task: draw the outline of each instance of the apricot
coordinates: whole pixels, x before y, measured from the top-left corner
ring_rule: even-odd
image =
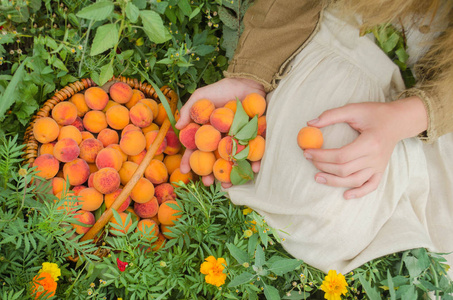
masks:
[[[231,183],[230,176],[232,169],[232,162],[229,161],[222,158],[218,158],[220,159],[217,159],[215,163],[214,162],[213,171],[214,177],[218,180],[223,183]]]
[[[104,200],[104,195],[102,194],[94,188],[88,187],[90,188],[85,188],[79,191],[78,196],[79,196],[78,201],[80,202],[78,203],[82,205],[82,210],[89,211],[94,211],[98,209],[102,204]]]
[[[151,242],[151,241],[155,241],[159,234],[159,229],[158,224],[154,221],[150,219],[143,219],[139,221],[137,225],[136,232],[140,232],[142,238],[143,238]]]
[[[190,166],[194,173],[195,173],[201,176],[205,176],[211,174],[213,170],[213,166],[216,160],[215,156],[213,152],[206,152],[199,150],[195,150],[190,156],[189,162]]]
[[[118,197],[122,191],[122,189],[120,188],[115,191],[115,192],[107,194],[104,197],[104,201],[106,209],[109,209]],[[122,205],[117,209],[118,212],[122,212],[126,210],[129,206],[131,202],[131,199],[129,195],[124,201]]]
[[[80,148],[80,152],[79,157],[83,159],[88,163],[94,163],[98,154],[104,147],[101,141],[98,140],[94,138],[89,138],[82,141],[79,147]]]
[[[266,137],[266,130],[267,124],[265,115],[264,115],[258,118],[258,125],[257,134],[262,136],[265,137]]]
[[[112,148],[118,151],[121,155],[123,163],[128,160],[128,155],[127,155],[122,151],[120,146],[118,145],[120,144],[110,144],[106,147],[108,148]]]
[[[109,100],[107,104],[102,111],[102,112],[106,113],[111,107],[116,106],[122,106],[122,105],[112,100]]]
[[[128,161],[134,162],[135,163],[139,165],[143,160],[147,152],[148,151],[144,150],[143,151],[136,155],[130,156],[128,156]]]
[[[53,151],[55,143],[56,142],[52,142],[50,143],[46,143],[41,145],[39,149],[39,155],[48,154],[49,154],[53,155]]]
[[[114,168],[107,167],[100,169],[95,173],[93,173],[93,187],[97,189],[100,193],[105,194],[109,194],[115,192],[119,188],[120,184],[120,177],[118,173]]]
[[[110,232],[111,234],[116,236],[119,235],[121,234],[119,233],[125,234],[127,233],[129,229],[132,224],[132,218],[129,218],[129,222],[126,223],[126,222],[128,215],[127,213],[123,212],[119,212],[120,220],[119,220],[117,221],[115,217],[113,215],[112,218],[110,220],[110,225],[115,224],[115,225],[119,225],[121,228],[122,229],[117,229],[112,226],[111,225]],[[121,223],[120,225],[118,222],[118,221],[122,222]]]
[[[158,125],[154,123],[151,123],[149,126],[142,128],[142,132],[146,135],[146,133],[150,132],[151,131],[159,130],[160,129]]]
[[[157,125],[161,126],[168,117],[167,118],[167,114],[165,108],[162,103],[159,103],[158,106],[158,111],[157,116],[154,116],[154,121]]]
[[[73,103],[66,101],[62,101],[54,106],[51,113],[53,119],[60,125],[69,125],[73,123],[76,119],[78,115],[77,108]]]
[[[174,186],[176,187],[178,186],[178,182],[182,181],[184,184],[188,184],[189,182],[194,180],[194,175],[192,171],[190,171],[187,173],[182,173],[180,170],[180,168],[178,168],[172,172],[170,176],[169,182]]]
[[[105,128],[98,133],[97,139],[101,141],[104,147],[106,147],[111,144],[118,144],[119,140],[119,138],[118,133],[114,130],[107,128]]]
[[[179,206],[176,200],[168,200],[170,201],[163,202],[159,207],[158,212],[158,216],[159,222],[163,225],[170,225],[168,226],[174,225],[174,222],[181,217],[181,213],[182,211],[180,209],[175,209],[174,206],[176,206],[179,208]]]
[[[104,109],[107,104],[109,100],[109,96],[108,95],[102,88],[98,87],[91,87],[86,90],[84,95],[85,97],[85,101],[87,105],[90,109],[100,111]]]
[[[71,124],[69,124],[75,127],[81,132],[85,130],[83,125],[83,121],[81,117],[77,116],[76,120]]]
[[[130,101],[132,97],[133,94],[132,89],[129,85],[123,82],[117,82],[110,86],[109,92],[111,99],[118,103],[124,104]]]
[[[130,113],[128,109],[122,105],[116,105],[111,107],[105,112],[107,122],[110,127],[116,130],[123,130],[130,122]]]
[[[54,195],[59,199],[55,201],[55,202],[62,205],[57,207],[58,211],[63,209],[71,213],[75,212],[76,209],[79,204],[75,195],[73,191],[68,191],[64,190]]]
[[[235,115],[237,108],[237,101],[235,100],[231,100],[227,102],[224,106],[226,108],[228,108],[232,110]]]
[[[146,142],[146,150],[149,150],[150,146],[151,147],[155,140],[159,132],[158,130],[154,130],[154,131],[147,132],[145,136]],[[167,141],[165,136],[164,138],[157,150],[156,149],[155,155],[159,155],[159,154],[163,153],[163,152],[167,146]]]
[[[156,215],[158,211],[159,207],[158,201],[157,201],[156,197],[153,196],[149,201],[143,203],[135,202],[134,205],[134,210],[137,215],[141,218],[150,218]]]
[[[119,143],[121,149],[126,155],[131,156],[137,155],[145,149],[147,144],[147,141],[145,137],[141,131],[137,131],[133,130],[129,131],[122,136]]]
[[[96,165],[95,163],[88,163],[89,168],[90,170],[90,174],[93,173],[97,172],[99,169]]]
[[[212,113],[215,109],[215,105],[208,99],[200,99],[194,103],[190,109],[190,116],[192,120],[196,123],[201,124],[205,124],[210,121],[210,117]]]
[[[198,130],[201,126],[199,124],[193,123],[189,123],[187,126],[180,130],[179,137],[180,141],[184,147],[188,149],[193,150],[197,149],[197,145],[195,143],[195,135]]]
[[[141,128],[138,127],[132,124],[128,124],[121,132],[121,137],[125,135],[127,133],[131,131],[137,131],[142,132]]]
[[[113,148],[105,148],[100,151],[96,157],[96,161],[95,162],[98,169],[103,169],[101,168],[109,167],[113,168],[117,171],[119,171],[120,170],[123,163],[123,161],[121,153],[117,150]]]
[[[307,126],[308,127],[304,127],[298,132],[297,139],[298,144],[301,149],[317,148],[321,148],[323,143],[323,136],[322,132],[319,128]]]
[[[81,132],[82,136],[82,140],[85,140],[89,138],[95,138],[93,134],[91,132],[87,131],[83,131]]]
[[[60,128],[60,134],[59,132],[58,140],[60,140],[66,138],[70,138],[76,141],[78,145],[82,142],[82,136],[81,131],[78,130],[75,126],[71,125],[67,125]]]
[[[171,229],[174,226],[166,225],[161,224],[160,227],[160,231],[165,238],[170,240],[175,238],[176,237],[171,234],[174,234]],[[168,234],[169,232],[170,234],[170,235]]]
[[[67,178],[70,184],[70,185],[75,186],[80,185],[86,182],[87,181],[90,174],[90,171],[87,162],[82,159],[78,158],[74,160],[66,163],[65,163],[63,167],[63,172],[64,178]]]
[[[263,115],[265,111],[266,107],[266,101],[264,97],[257,93],[251,93],[246,96],[242,102],[242,107],[243,105],[244,110],[250,118],[252,118],[256,115],[259,117]]]
[[[154,196],[154,185],[147,179],[143,177],[138,180],[138,181],[132,190],[130,194],[131,199],[138,203],[144,203],[150,201]]]
[[[145,95],[140,90],[134,89],[132,91],[132,96],[130,100],[130,101],[125,104],[128,109],[129,109],[139,102],[139,100],[144,99],[145,97]]]
[[[43,154],[39,156],[38,156],[33,163],[33,167],[36,167],[37,175],[43,178],[48,179],[55,177],[59,170],[59,162],[53,155],[49,154]]]
[[[221,158],[231,161],[235,159],[232,157],[244,149],[245,147],[244,145],[240,145],[235,139],[230,136],[225,136],[225,137],[221,139],[218,145],[218,152]],[[236,145],[236,150],[233,155],[234,145],[235,143]]]
[[[96,222],[94,214],[92,212],[83,210],[78,210],[74,215],[74,219],[75,219],[79,222],[84,224],[85,225],[81,225],[73,223],[71,225],[75,228],[75,232],[78,234],[84,234],[89,231],[89,230],[95,223]]]
[[[158,160],[154,159],[153,159],[146,168],[144,174],[144,175],[149,181],[155,185],[160,184],[167,181],[169,176],[168,171],[164,163]]]
[[[163,183],[156,186],[155,187],[155,196],[159,204],[159,205],[166,201],[172,200],[176,200],[176,195],[174,189],[174,187],[169,183]]]
[[[159,160],[159,161],[163,162],[164,156],[166,156],[162,153],[158,155],[154,155],[153,159]]]
[[[137,104],[130,108],[129,116],[132,123],[138,127],[142,128],[145,127],[150,126],[153,121],[153,114],[150,108],[146,105],[142,103],[137,103]]]
[[[105,115],[102,111],[92,110],[88,112],[84,116],[83,120],[83,124],[86,130],[87,130],[92,133],[98,133],[102,130],[104,129],[108,126]]]
[[[166,139],[167,145],[163,152],[168,155],[172,155],[177,154],[180,150],[182,146],[179,140],[177,135],[173,130],[171,127],[167,132],[165,139]]]
[[[74,139],[70,138],[64,138],[60,140],[55,144],[53,153],[56,159],[57,158],[59,161],[64,162],[68,162],[72,161],[78,157],[80,153],[80,149],[77,143]]]
[[[196,131],[195,136],[195,143],[198,149],[206,152],[215,151],[215,148],[216,150],[221,139],[221,133],[211,125],[203,125]]]
[[[153,114],[153,118],[157,116],[159,111],[158,103],[154,100],[153,99],[149,99],[145,98],[138,101],[138,103],[142,103],[148,106],[151,110]]]
[[[88,187],[94,187],[93,181],[94,177],[94,175],[96,172],[92,173],[91,172],[87,181]]]
[[[140,218],[135,212],[133,208],[134,207],[129,206],[124,212],[131,215],[131,220],[132,218],[133,222],[141,220],[140,219]]]
[[[130,180],[137,169],[139,165],[138,164],[131,161],[125,161],[127,162],[123,162],[121,169],[119,170],[120,180],[122,185],[126,185]]]
[[[64,190],[68,188],[68,187],[66,184],[66,180],[60,177],[53,177],[52,180],[52,193],[55,195]]]
[[[168,174],[172,174],[174,170],[175,170],[180,167],[182,156],[181,154],[176,154],[174,155],[167,155],[163,160],[168,172]]]
[[[163,234],[159,232],[157,239],[157,240],[152,243],[152,249],[153,251],[157,251],[161,249],[165,246],[166,240],[167,240]]]
[[[230,109],[228,108],[223,107],[219,108],[216,108],[212,113],[210,117],[210,124],[221,133],[227,133],[230,129],[231,126],[233,122],[234,116],[235,113]]]
[[[83,185],[80,185],[73,187],[72,190],[76,196],[78,196],[80,192],[81,191],[87,188],[87,187]]]
[[[55,120],[49,117],[44,117],[36,120],[33,126],[33,134],[36,140],[41,143],[43,144],[45,143],[49,143],[57,139],[59,134],[60,128]]]
[[[68,100],[75,105],[77,110],[77,114],[79,117],[83,117],[87,111],[88,112],[90,110],[85,101],[85,97],[84,94],[80,93],[76,93]]]
[[[265,139],[261,136],[258,135],[253,139],[248,142],[249,150],[249,152],[247,158],[250,161],[256,161],[261,160],[264,154],[265,148]]]

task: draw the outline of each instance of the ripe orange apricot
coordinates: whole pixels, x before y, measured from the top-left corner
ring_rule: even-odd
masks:
[[[229,161],[222,158],[218,158],[220,159],[217,159],[215,163],[214,162],[213,171],[214,177],[221,182],[226,183],[231,183],[230,176],[232,169],[233,164]]]
[[[116,224],[123,228],[121,229],[116,229],[112,227],[111,226],[110,233],[112,233],[114,235],[118,235],[119,232],[126,234],[129,228],[132,224],[132,217],[126,225],[126,221],[128,214],[124,212],[119,212],[122,224],[118,224],[118,223],[114,217],[113,215],[111,219],[110,220],[110,224]]]
[[[190,115],[193,121],[199,124],[205,124],[210,121],[209,120],[212,112],[214,111],[215,107],[214,103],[213,103],[208,99],[200,99],[194,103],[190,109]]]
[[[319,128],[307,126],[307,127],[302,128],[299,132],[297,136],[297,140],[298,144],[301,149],[317,148],[321,148],[323,143],[323,136],[321,131]]]
[[[214,126],[210,125],[203,125],[196,131],[195,136],[195,143],[198,149],[207,152],[216,150],[221,139],[221,134]]]
[[[76,119],[78,115],[77,107],[71,102],[65,101],[63,101],[54,106],[51,114],[53,119],[60,125],[69,125],[73,123]]]
[[[244,110],[250,118],[253,118],[256,114],[259,117],[263,115],[265,111],[266,107],[266,101],[264,97],[259,94],[255,93],[251,93],[246,96],[242,102],[242,107],[243,105]]]
[[[98,209],[102,204],[104,200],[104,195],[102,194],[94,188],[85,188],[81,190],[78,194],[79,198],[79,202],[82,206],[82,210],[89,211],[94,211]]]
[[[263,157],[265,149],[265,140],[263,137],[258,135],[253,139],[249,141],[249,152],[247,158],[248,160],[253,161],[257,161],[261,159]]]
[[[170,203],[172,206],[177,205],[179,208],[178,202],[174,200],[170,200],[165,202],[164,202],[159,206],[158,215],[158,219],[161,224],[166,225],[174,225],[174,222],[181,217],[181,210],[176,209],[170,206]]]
[[[56,121],[53,119],[49,117],[44,117],[36,120],[33,126],[33,132],[34,136],[38,142],[43,143],[48,143],[54,141],[59,135],[60,129]]]
[[[174,186],[176,187],[180,185],[176,184],[180,181],[181,181],[186,184],[190,183],[189,182],[194,180],[194,175],[192,171],[190,171],[187,173],[185,173],[185,174],[180,171],[180,168],[178,168],[172,172],[170,176],[169,182]]]
[[[151,241],[155,238],[157,238],[159,233],[159,229],[158,224],[154,221],[150,219],[143,219],[139,221],[137,225],[136,232],[140,232],[141,236],[145,239],[149,241]],[[147,235],[146,231],[147,232],[149,233]]]
[[[213,166],[216,160],[215,156],[213,152],[206,152],[199,150],[195,150],[191,155],[189,161],[190,166],[194,173],[195,173],[201,176],[205,176],[211,174],[213,169]]]
[[[91,87],[86,90],[84,95],[87,106],[93,110],[103,110],[106,106],[108,104],[109,98],[108,94],[101,88],[99,87]]]
[[[130,196],[135,202],[140,203],[145,203],[151,200],[154,196],[154,185],[147,179],[143,177],[138,180],[138,181],[132,190],[130,194]]]
[[[80,93],[77,93],[73,95],[69,100],[71,102],[75,105],[77,109],[77,113],[79,117],[83,117],[85,113],[89,111],[89,107],[86,105],[85,98],[84,94]]]

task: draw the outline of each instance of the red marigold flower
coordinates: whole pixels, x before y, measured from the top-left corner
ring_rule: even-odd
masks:
[[[54,296],[57,286],[57,284],[50,273],[45,272],[41,272],[33,278],[32,287],[32,292],[36,298],[34,299],[38,299],[42,294],[46,294],[49,297]]]
[[[126,268],[128,265],[128,263],[126,262],[121,261],[118,257],[117,259],[117,263],[118,267],[121,272],[124,272]]]

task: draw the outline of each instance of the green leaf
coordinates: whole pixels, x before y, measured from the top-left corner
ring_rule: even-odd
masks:
[[[399,39],[399,35],[395,32],[393,32],[387,40],[382,41],[382,49],[387,53],[394,49],[395,48],[397,44]]]
[[[232,167],[232,170],[230,175],[231,183],[234,185],[240,185],[245,183],[254,178],[253,170],[252,169],[250,163],[246,160],[240,160],[242,161],[237,161],[237,164]]]
[[[409,272],[410,277],[413,278],[414,278],[421,274],[424,270],[424,268],[420,266],[420,265],[417,258],[410,256],[408,256],[403,260]]]
[[[262,249],[261,245],[257,245],[257,247],[255,253],[255,266],[258,267],[258,268],[263,266],[265,262],[265,254],[263,248]]]
[[[281,276],[285,273],[287,273],[295,270],[295,268],[296,268],[302,264],[298,259],[288,259],[284,258],[273,262],[270,267],[269,270],[276,274],[276,275]]]
[[[98,85],[100,86],[104,85],[107,81],[113,77],[113,67],[111,63],[105,65],[100,68],[101,72],[100,72]]]
[[[400,61],[403,63],[406,63],[409,57],[409,55],[403,47],[396,49],[395,53]]]
[[[138,19],[140,11],[139,10],[132,2],[128,2],[126,6],[126,15],[132,23],[136,23]]]
[[[242,142],[248,141],[256,137],[257,133],[258,125],[258,117],[255,115],[250,121],[237,132],[234,136],[239,142],[244,141]]]
[[[140,9],[142,9],[146,8],[147,1],[145,0],[132,0],[132,3]]]
[[[76,14],[78,17],[96,21],[101,21],[107,19],[112,13],[114,9],[114,5],[113,2],[107,1],[101,1],[103,2],[98,2],[86,7],[81,10]]]
[[[378,291],[376,291],[376,289],[371,287],[370,283],[366,280],[365,279],[362,274],[360,274],[358,275],[360,282],[365,290],[366,293],[370,300],[380,300],[381,298],[381,297]]]
[[[392,277],[389,270],[387,270],[387,282],[391,299],[392,300],[396,300],[396,295],[394,286],[393,282]]]
[[[0,98],[0,121],[3,121],[6,115],[7,110],[13,105],[17,91],[18,84],[22,81],[25,74],[24,68],[25,64],[27,64],[31,58],[28,57],[23,61],[15,72],[4,93]]]
[[[203,5],[202,5],[199,7],[195,8],[192,12],[189,17],[189,21],[190,20],[199,14]]]
[[[239,25],[240,21],[234,16],[230,13],[228,9],[222,6],[219,6],[218,8],[218,12],[220,20],[222,21],[225,26],[231,29],[236,31],[239,29]]]
[[[140,16],[141,16],[145,32],[150,39],[152,41],[156,43],[163,43],[168,40],[172,37],[168,30],[164,25],[162,20],[159,14],[153,11],[149,10],[140,11]]]
[[[242,264],[249,261],[249,258],[248,253],[240,249],[234,245],[230,243],[227,243],[226,245],[229,250],[231,255],[236,259],[239,264]]]
[[[237,98],[237,106],[235,115],[231,126],[228,135],[233,136],[235,136],[239,131],[239,130],[247,124],[249,120],[248,116],[243,108],[241,101]]]
[[[55,57],[54,58],[54,62],[51,64],[55,67],[61,70],[68,72],[68,70],[64,64],[61,60]]]
[[[247,272],[244,272],[239,275],[235,276],[228,285],[228,287],[235,287],[249,282],[256,276],[252,274]]]
[[[277,289],[274,287],[273,286],[264,284],[264,294],[267,300],[277,300],[281,299],[281,298]]]
[[[193,52],[201,56],[204,56],[208,54],[213,52],[215,49],[216,48],[210,45],[200,45],[193,48]]]
[[[249,145],[246,145],[248,146],[241,151],[232,157],[236,160],[237,161],[245,160],[247,157],[249,153],[250,149]],[[233,143],[235,143],[235,141],[233,138]]]
[[[179,0],[177,6],[178,4],[178,6],[184,14],[186,16],[190,16],[192,13],[192,9],[188,0]]]
[[[93,56],[101,53],[109,49],[114,47],[119,41],[119,37],[118,30],[116,24],[105,24],[107,25],[100,26],[97,30],[92,44],[91,49],[90,55]]]

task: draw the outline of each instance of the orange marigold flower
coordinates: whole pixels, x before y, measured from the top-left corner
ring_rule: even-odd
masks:
[[[224,258],[220,258],[216,259],[214,256],[208,256],[205,260],[201,265],[200,270],[201,273],[206,275],[205,278],[206,283],[210,284],[215,285],[219,287],[224,284],[227,276],[226,273],[223,273],[226,265],[226,262]]]
[[[41,272],[33,278],[32,287],[32,292],[34,295],[36,300],[38,298],[43,294],[45,294],[49,297],[54,296],[57,286],[57,284],[50,273],[45,272]]]
[[[325,292],[324,298],[328,300],[341,300],[341,295],[345,295],[347,292],[347,287],[348,285],[346,281],[344,276],[340,273],[338,273],[334,270],[330,270],[324,280],[320,288]]]

